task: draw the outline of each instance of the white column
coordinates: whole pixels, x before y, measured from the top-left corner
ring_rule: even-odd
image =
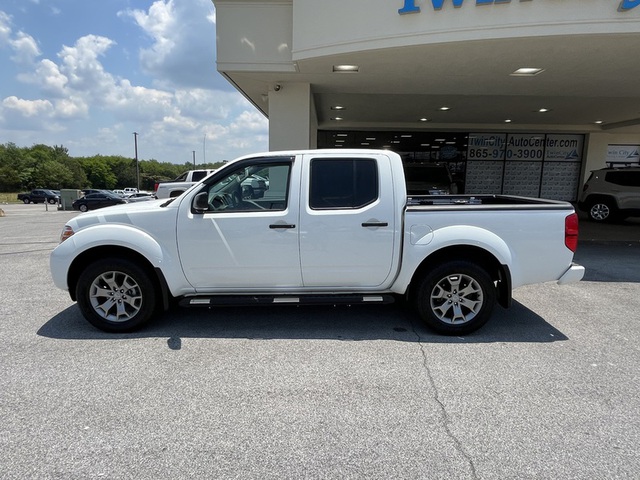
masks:
[[[313,149],[317,147],[317,120],[309,83],[277,83],[269,91],[269,151],[296,149]]]

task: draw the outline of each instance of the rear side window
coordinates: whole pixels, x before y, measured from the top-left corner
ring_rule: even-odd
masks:
[[[361,208],[375,201],[378,197],[378,173],[377,164],[374,159],[335,158],[328,159],[324,158],[311,159],[310,184],[310,198],[309,202],[312,209],[354,209]]]
[[[640,172],[628,172],[622,171],[617,171],[607,172],[605,178],[607,182],[623,186],[627,186],[640,187]]]
[[[192,181],[197,182],[201,180],[207,176],[207,171],[205,170],[201,170],[199,171],[194,171],[192,174]]]

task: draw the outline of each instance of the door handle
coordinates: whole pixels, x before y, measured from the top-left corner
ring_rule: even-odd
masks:
[[[362,227],[387,227],[389,223],[385,222],[364,222],[363,224],[362,222]]]
[[[272,224],[268,226],[271,229],[291,229],[295,228],[295,224]]]

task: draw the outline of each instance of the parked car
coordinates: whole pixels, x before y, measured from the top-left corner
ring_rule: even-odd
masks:
[[[91,193],[74,201],[72,205],[73,209],[85,212],[89,210],[93,210],[109,206],[128,203],[128,201],[109,191],[104,191],[97,193]]]
[[[17,195],[17,199],[22,202],[26,204],[33,203],[42,203],[47,202],[50,204],[55,204],[59,202],[60,197],[59,192],[54,191],[49,189],[35,189],[28,193],[21,193]]]
[[[129,202],[133,202],[146,201],[155,199],[155,198],[151,193],[147,192],[136,192],[138,193],[133,193],[125,196],[124,198]]]
[[[108,190],[100,189],[82,189],[81,191],[84,196],[89,195],[87,194],[100,193],[107,192],[112,193]]]
[[[114,192],[113,193],[123,198],[126,196],[124,190],[120,189],[115,189],[110,191]]]
[[[621,220],[629,216],[640,216],[640,166],[627,166],[625,167],[610,167],[592,171],[590,176],[584,185],[582,193],[578,202],[578,209],[587,212],[589,220],[601,222]]]

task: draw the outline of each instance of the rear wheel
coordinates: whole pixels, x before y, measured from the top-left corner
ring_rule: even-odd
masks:
[[[24,198],[23,201],[24,204],[28,204],[30,203],[30,199],[28,198]]]
[[[88,210],[88,206],[86,204],[82,204],[79,206],[79,210],[82,212],[87,212]]]
[[[614,205],[611,200],[599,200],[591,203],[591,205],[588,212],[590,220],[597,222],[613,221],[616,215],[616,210]]]
[[[463,335],[473,332],[485,324],[489,320],[496,301],[496,288],[488,273],[482,268],[472,262],[462,260],[446,262],[429,271],[418,287],[415,301],[419,313],[424,322],[431,328],[439,333],[447,335]]]
[[[127,332],[139,328],[151,318],[156,309],[156,296],[153,284],[145,271],[136,264],[126,259],[106,258],[90,264],[80,275],[76,288],[77,302],[84,316],[91,324],[100,329],[109,332]]]

